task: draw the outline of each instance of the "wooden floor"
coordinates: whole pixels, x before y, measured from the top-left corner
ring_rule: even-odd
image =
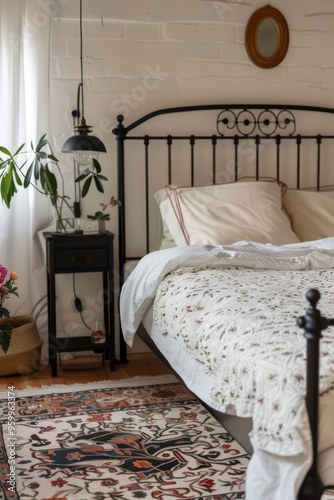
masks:
[[[58,377],[52,377],[50,366],[46,366],[31,374],[27,375],[22,375],[4,376],[0,377],[0,388],[5,389],[9,387],[15,387],[16,390],[21,390],[27,387],[38,387],[48,385],[63,384],[88,383],[106,380],[114,380],[130,378],[138,376],[151,376],[167,374],[171,373],[161,360],[152,353],[147,353],[143,354],[138,354],[128,355],[128,363],[117,363],[115,372],[111,372],[107,360],[103,366],[100,358],[78,358],[73,361],[62,361],[61,368],[58,368]]]

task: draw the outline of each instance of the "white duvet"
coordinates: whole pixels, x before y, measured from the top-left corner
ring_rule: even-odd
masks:
[[[122,326],[125,339],[130,346],[143,316],[158,292],[163,302],[168,288],[163,279],[170,272],[169,282],[173,280],[173,270],[190,280],[193,269],[205,269],[204,274],[208,283],[215,273],[230,267],[233,293],[230,302],[230,315],[241,316],[243,308],[237,286],[246,287],[247,280],[258,281],[264,304],[266,292],[274,298],[268,300],[267,307],[273,307],[273,322],[282,317],[280,329],[290,328],[286,350],[296,349],[295,355],[286,357],[281,339],[275,336],[274,348],[276,352],[274,356],[266,346],[260,347],[268,337],[265,331],[259,331],[257,347],[253,347],[254,330],[248,336],[232,327],[233,335],[223,337],[227,344],[223,349],[221,334],[211,334],[217,316],[223,316],[224,310],[217,308],[221,299],[212,300],[212,312],[214,320],[209,321],[211,329],[199,327],[199,334],[191,327],[191,335],[183,334],[184,317],[178,325],[172,311],[186,299],[176,293],[170,296],[166,308],[156,309],[155,320],[162,332],[178,336],[189,354],[200,360],[213,378],[212,397],[225,412],[235,413],[239,416],[253,416],[253,433],[251,437],[255,452],[251,460],[247,476],[247,498],[254,500],[268,499],[294,498],[309,467],[311,456],[310,434],[303,394],[305,383],[300,374],[304,374],[305,363],[303,356],[305,341],[301,331],[295,327],[295,315],[303,314],[307,306],[304,293],[308,288],[317,287],[325,292],[320,303],[321,313],[334,317],[334,238],[314,242],[280,246],[276,246],[242,242],[229,246],[203,246],[179,247],[152,253],[142,259],[123,287],[120,301]],[[330,391],[330,396],[322,397],[321,405],[330,405],[333,400],[334,370],[334,343],[332,335],[331,342],[326,342],[327,362],[322,364],[321,392]],[[334,447],[334,429],[325,422],[325,428],[332,436],[321,436],[320,445],[324,448]],[[291,312],[285,305],[277,315],[282,291],[291,296]],[[331,464],[325,473],[324,481],[329,482],[334,471],[333,449],[327,452]],[[257,308],[261,312],[261,293],[257,294],[253,285],[254,304],[247,304],[249,311]],[[276,271],[285,278],[277,295],[272,285]],[[266,278],[271,287],[267,292],[261,288],[261,277]],[[230,342],[239,336],[238,349]],[[190,325],[195,325],[196,319],[186,317]],[[273,325],[266,319],[267,328],[273,329]],[[291,377],[287,381],[285,375],[290,370]],[[224,349],[230,350],[223,360]],[[182,290],[182,281],[175,281]]]

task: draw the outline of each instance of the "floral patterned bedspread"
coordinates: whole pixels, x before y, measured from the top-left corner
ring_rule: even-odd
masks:
[[[253,418],[252,444],[256,447],[279,455],[292,456],[306,450],[301,429],[305,425],[306,343],[303,332],[296,324],[296,318],[304,313],[307,306],[304,293],[311,288],[320,288],[322,295],[320,308],[323,313],[334,316],[334,269],[305,269],[289,270],[285,264],[283,269],[256,269],[239,266],[233,264],[228,266],[204,266],[199,268],[181,267],[170,272],[159,285],[154,304],[154,321],[161,331],[178,338],[188,352],[205,365],[205,370],[213,376],[215,384],[210,395],[229,413]],[[327,329],[321,342],[320,389],[321,394],[334,390],[334,329]]]

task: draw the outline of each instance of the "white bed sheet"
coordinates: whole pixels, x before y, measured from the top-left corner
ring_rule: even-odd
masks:
[[[158,275],[158,282],[175,264],[184,265],[186,260],[189,265],[200,264],[202,265],[212,261],[211,248],[205,247],[193,247],[189,255],[185,256],[184,249],[169,249],[172,264],[160,263],[159,255],[156,255],[156,268],[150,264],[152,272],[147,275],[146,283],[140,282],[134,286],[133,275],[121,297],[121,315],[124,337],[128,344],[132,345],[134,334],[141,320],[154,342],[186,384],[197,396],[214,409],[220,411],[219,405],[210,398],[209,394],[212,382],[199,362],[195,360],[189,360],[189,356],[180,346],[176,346],[172,339],[164,337],[152,324],[152,316],[150,310],[157,285],[156,280]],[[307,415],[304,415],[304,427],[303,431],[306,452],[293,457],[279,457],[262,450],[255,449],[247,472],[246,499],[251,500],[280,500],[284,498],[288,500],[294,500],[300,487],[302,480],[310,466],[312,449]],[[329,254],[334,260],[334,238],[314,242],[295,244],[282,247],[252,244],[245,242],[223,248],[227,255],[239,250],[253,252],[271,253],[283,258],[290,255],[291,250],[298,256],[308,259],[312,255],[321,267],[322,256]],[[321,398],[320,416],[319,469],[322,478],[325,484],[332,484],[334,476],[334,438],[332,418],[326,419],[324,415],[334,415],[334,402],[333,391]],[[138,301],[138,288],[142,290]],[[133,300],[129,303],[130,295]]]

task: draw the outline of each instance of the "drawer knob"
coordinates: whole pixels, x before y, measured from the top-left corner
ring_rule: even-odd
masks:
[[[83,262],[83,261],[87,262],[91,262],[92,260],[92,259],[89,255],[83,256],[73,256],[72,255],[71,260],[74,264],[74,262]]]

